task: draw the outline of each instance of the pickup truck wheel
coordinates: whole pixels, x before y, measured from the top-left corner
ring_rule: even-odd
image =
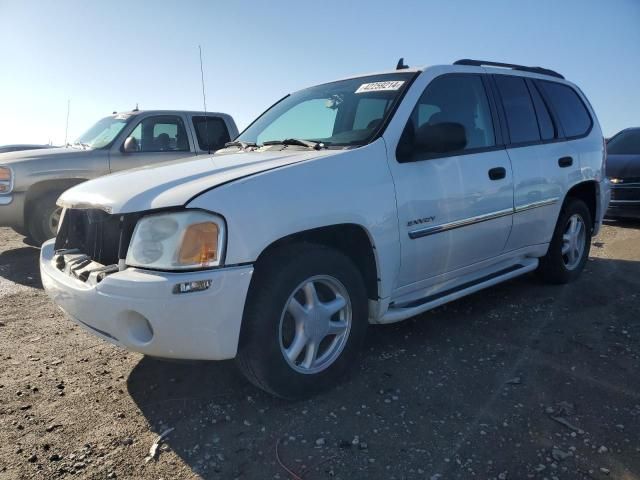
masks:
[[[27,236],[27,232],[22,228],[16,227],[11,227],[13,231],[22,236]]]
[[[350,259],[338,251],[321,246],[311,245],[296,245],[273,252],[267,260],[256,266],[256,276],[251,288],[244,314],[241,340],[237,359],[240,369],[253,384],[274,395],[288,399],[296,399],[308,396],[333,386],[346,371],[354,368],[368,325],[367,296],[361,275]]]
[[[55,237],[57,233],[58,224],[60,220],[62,209],[55,204],[61,192],[59,192],[45,194],[34,201],[30,212],[28,229],[30,238],[39,246],[47,240]]]
[[[592,226],[590,211],[583,201],[575,198],[569,198],[562,209],[547,253],[540,261],[538,272],[543,279],[551,283],[560,284],[571,282],[579,276],[587,261],[590,249]]]

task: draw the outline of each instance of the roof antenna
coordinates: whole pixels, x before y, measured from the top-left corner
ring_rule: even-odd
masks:
[[[64,144],[66,148],[68,145],[68,125],[69,121],[70,105],[70,99],[68,99],[67,110],[66,122],[65,131],[65,137]]]
[[[396,70],[408,69],[409,67],[408,65],[404,64],[404,59],[405,58],[401,57],[398,62],[396,68]]]
[[[131,111],[138,112],[139,110],[138,103],[136,101],[136,105],[135,108]]]
[[[206,102],[205,86],[204,81],[203,65],[202,54],[202,50],[200,45],[198,45],[199,50],[199,54],[201,75],[202,93],[205,119],[205,139],[207,146],[208,154],[211,155],[211,146],[209,140],[208,120]]]

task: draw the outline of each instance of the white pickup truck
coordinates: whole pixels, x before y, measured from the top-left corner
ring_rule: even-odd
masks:
[[[353,369],[368,325],[400,321],[478,290],[535,270],[549,282],[564,283],[577,278],[587,261],[591,237],[597,233],[609,199],[603,168],[605,154],[602,135],[595,114],[581,91],[557,73],[543,68],[465,60],[452,65],[401,69],[322,84],[287,95],[255,120],[237,139],[215,154],[173,164],[122,172],[84,183],[65,192],[58,202],[65,209],[57,238],[44,244],[41,253],[42,282],[50,296],[77,323],[95,335],[127,349],[158,357],[217,360],[236,358],[241,369],[254,384],[280,397],[298,398],[331,386],[344,373]]]
[[[39,246],[46,240],[54,237],[57,231],[61,210],[56,204],[57,199],[63,191],[84,181],[110,173],[136,167],[178,160],[197,155],[208,154],[220,148],[238,133],[234,120],[230,115],[224,113],[159,110],[135,111],[115,113],[100,120],[74,142],[62,148],[27,149],[8,153],[0,153],[0,226],[8,226],[28,237]]]

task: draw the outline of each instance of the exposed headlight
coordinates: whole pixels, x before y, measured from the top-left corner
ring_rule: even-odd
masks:
[[[198,269],[212,267],[220,265],[223,252],[225,237],[225,222],[220,216],[201,211],[188,211],[154,214],[141,218],[136,225],[127,254],[126,265],[164,270],[175,270]]]
[[[625,182],[624,181],[624,180],[620,178],[610,178],[610,182],[613,184],[617,184]]]
[[[11,192],[13,185],[13,179],[12,170],[8,167],[0,167],[0,194],[9,193]]]

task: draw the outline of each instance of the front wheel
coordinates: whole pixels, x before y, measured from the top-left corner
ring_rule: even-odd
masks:
[[[286,399],[295,399],[309,396],[334,385],[345,372],[354,368],[368,323],[366,291],[360,273],[349,258],[335,250],[315,245],[294,245],[273,252],[267,259],[256,266],[256,277],[253,282],[245,310],[240,345],[237,359],[240,369],[252,383],[270,393]]]
[[[62,208],[55,204],[61,192],[53,192],[42,196],[34,202],[29,215],[29,219],[28,230],[29,236],[38,247],[46,241],[56,236],[59,222],[61,218]]]
[[[591,241],[592,224],[590,212],[586,204],[581,200],[569,197],[562,209],[547,253],[540,261],[538,272],[543,279],[551,283],[560,284],[571,282],[579,276],[587,261],[590,249]]]

